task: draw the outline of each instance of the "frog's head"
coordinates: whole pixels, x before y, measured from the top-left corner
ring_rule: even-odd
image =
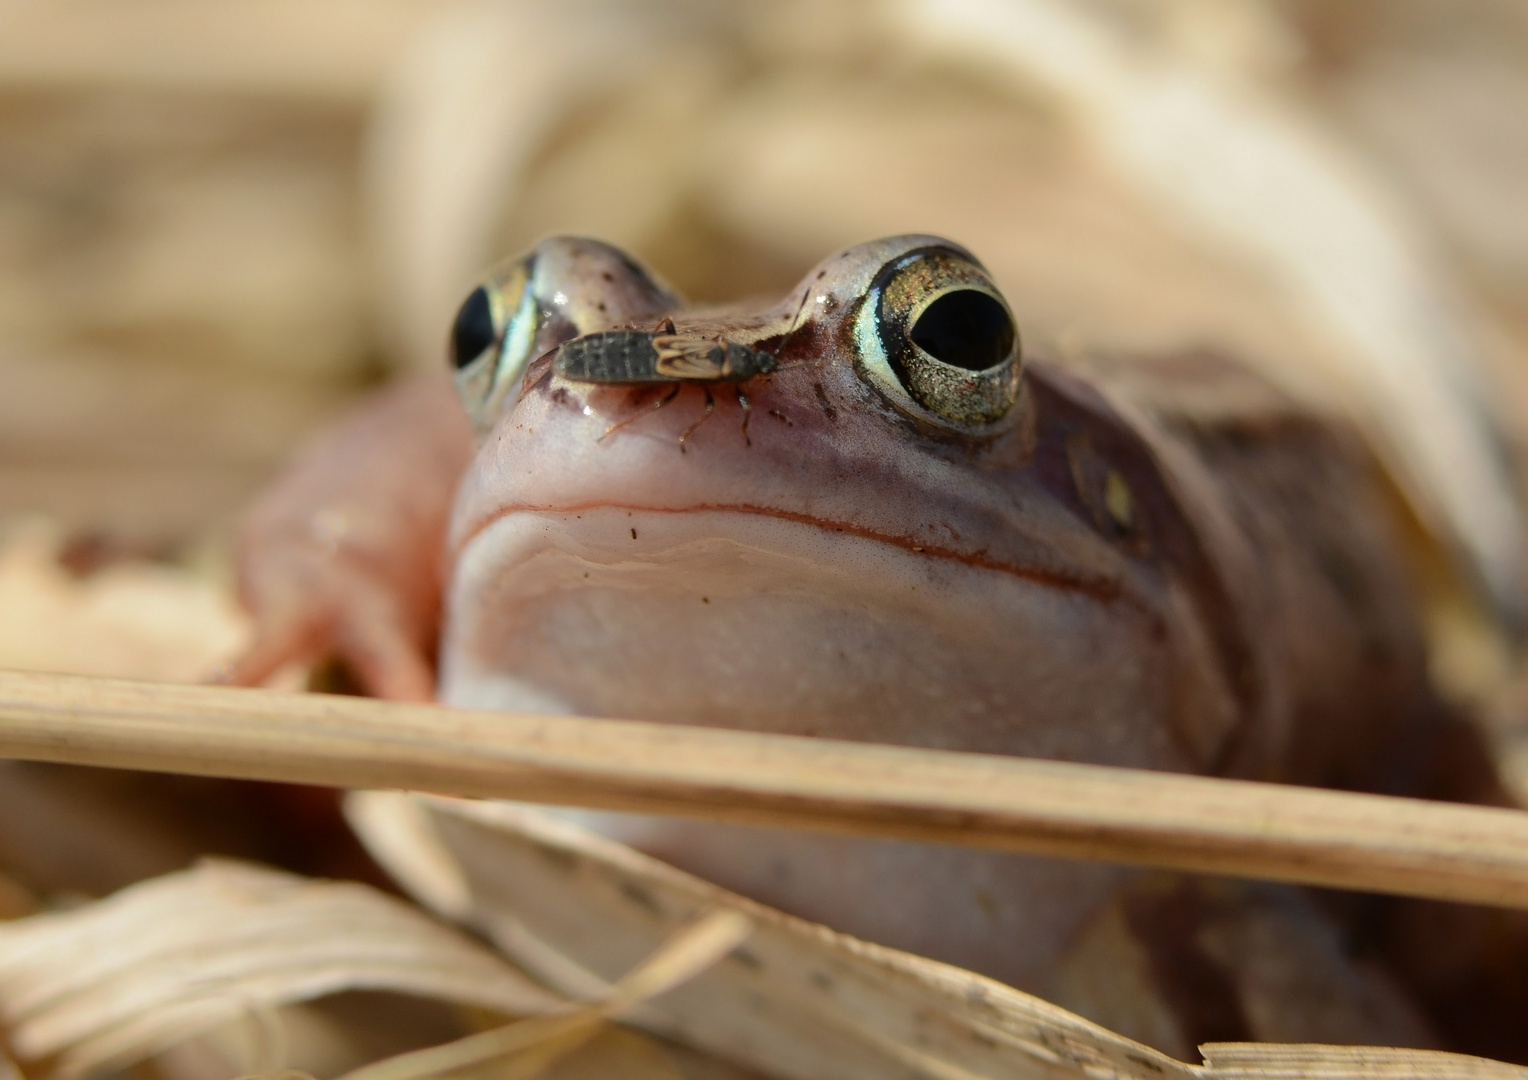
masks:
[[[1034,379],[1023,375],[1019,333],[1010,306],[970,252],[935,236],[902,236],[858,246],[825,260],[775,304],[693,309],[624,254],[590,240],[554,239],[494,272],[464,305],[452,335],[457,386],[482,438],[457,504],[452,541],[454,564],[442,658],[443,697],[455,703],[524,710],[566,711],[967,748],[1162,764],[1169,739],[1156,721],[1187,698],[1217,697],[1164,628],[1163,585],[1138,572],[1146,514],[1117,473],[1092,475],[1039,446]]]

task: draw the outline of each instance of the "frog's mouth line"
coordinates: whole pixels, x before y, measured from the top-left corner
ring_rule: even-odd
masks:
[[[989,570],[1011,575],[1039,585],[1085,594],[1097,600],[1108,602],[1121,598],[1123,590],[1120,578],[1094,575],[1071,575],[994,558],[982,551],[969,552],[952,549],[796,511],[746,504],[703,504],[682,508],[670,508],[600,502],[573,506],[538,506],[529,504],[503,507],[478,522],[453,545],[452,558],[457,561],[478,536],[499,521],[520,514],[573,517],[586,512],[623,512],[646,515],[679,515],[709,513],[727,513],[756,516],[816,527],[822,530],[886,544],[934,560],[944,560],[975,569]]]
[[[1114,599],[955,558],[934,557],[905,541],[897,543],[759,512],[694,511],[695,516],[603,506],[580,511],[503,513],[461,549],[444,610],[441,699],[455,705],[526,712],[602,715],[923,744],[946,737],[923,729],[931,714],[974,725],[966,733],[978,749],[1063,757],[1082,752],[1075,740],[1095,737],[1100,729],[1078,717],[1102,717],[1107,731],[1135,731],[1126,719],[1163,694],[1160,665],[1140,660],[1163,649],[1168,629],[1124,580]],[[1026,717],[1018,742],[1000,717]]]

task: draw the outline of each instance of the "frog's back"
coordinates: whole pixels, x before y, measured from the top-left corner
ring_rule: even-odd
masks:
[[[1196,610],[1219,646],[1242,711],[1212,770],[1227,775],[1448,800],[1510,805],[1481,732],[1460,710],[1444,703],[1430,681],[1418,566],[1440,560],[1362,439],[1344,423],[1299,404],[1232,361],[1208,353],[1113,361],[1099,358],[1033,368],[1043,447],[1047,423],[1066,428],[1113,432],[1116,452],[1148,457],[1162,480],[1183,530],[1157,553],[1169,572],[1195,581]],[[1151,972],[1135,1000],[1167,1002],[1168,1028],[1190,1043],[1225,1037],[1450,1046],[1518,1061],[1526,1050],[1514,1033],[1528,990],[1512,975],[1528,956],[1528,926],[1520,916],[1459,905],[1369,897],[1328,896],[1321,912],[1298,890],[1163,877],[1128,884],[1096,915],[1051,975],[1050,995],[1081,1011],[1099,1016],[1099,986],[1114,988],[1142,965]],[[1219,1005],[1206,1012],[1181,986],[1206,980],[1220,984]],[[1259,986],[1273,968],[1300,972],[1301,985]]]
[[[1201,352],[1127,360],[1089,359],[1037,372],[1061,401],[1089,402],[1140,437],[1139,450],[1154,457],[1192,540],[1192,558],[1170,551],[1163,557],[1209,570],[1214,580],[1198,588],[1202,617],[1218,639],[1243,710],[1238,729],[1225,743],[1214,772],[1319,786],[1494,801],[1502,799],[1478,735],[1441,703],[1430,681],[1422,595],[1417,580],[1426,540],[1359,434],[1340,420],[1307,407],[1228,358]]]

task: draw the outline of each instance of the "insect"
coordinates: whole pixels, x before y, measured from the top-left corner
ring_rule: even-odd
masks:
[[[558,376],[582,382],[635,385],[691,382],[736,384],[775,370],[778,362],[773,354],[712,338],[674,333],[671,321],[657,332],[622,330],[592,334],[566,342],[560,348],[553,364]]]
[[[619,385],[652,385],[673,384],[673,388],[647,411],[655,412],[673,400],[685,383],[699,383],[705,388],[705,414],[680,435],[680,451],[691,434],[712,415],[715,403],[711,385],[732,384],[743,413],[743,435],[750,446],[747,431],[750,409],[747,397],[739,385],[755,377],[776,371],[779,362],[774,354],[712,337],[676,333],[672,320],[665,320],[655,332],[620,330],[591,334],[563,343],[552,364],[558,376],[580,382]],[[643,415],[638,413],[607,428],[601,439]]]

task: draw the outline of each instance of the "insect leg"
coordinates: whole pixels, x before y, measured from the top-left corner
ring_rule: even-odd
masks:
[[[713,413],[715,405],[714,396],[709,386],[705,386],[705,410],[702,417],[684,431],[680,436],[678,442],[681,452],[685,452],[685,442]]]
[[[751,440],[748,434],[748,428],[751,417],[751,409],[749,401],[740,384],[734,387],[740,409],[742,413],[742,433],[745,441],[745,445],[751,447]]]
[[[670,392],[659,399],[649,408],[643,411],[634,413],[623,419],[609,426],[599,437],[596,441],[602,441],[614,431],[631,423],[640,418],[654,413],[672,401],[679,394],[682,384],[676,383]]]

